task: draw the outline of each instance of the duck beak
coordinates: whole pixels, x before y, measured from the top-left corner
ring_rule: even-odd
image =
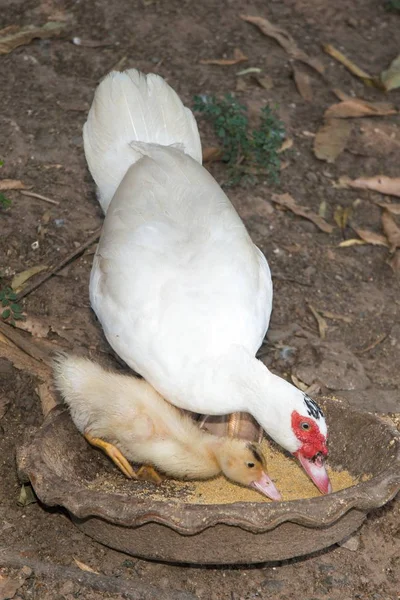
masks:
[[[332,487],[325,466],[325,458],[320,454],[318,454],[312,459],[305,458],[299,450],[295,455],[311,479],[322,494],[327,494],[332,492]]]
[[[263,470],[261,477],[256,481],[254,481],[249,485],[269,498],[273,500],[278,501],[282,499],[281,495],[277,489],[272,481]]]

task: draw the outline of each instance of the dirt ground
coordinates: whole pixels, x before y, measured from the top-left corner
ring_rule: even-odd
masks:
[[[378,74],[397,56],[400,15],[386,12],[383,0],[310,0],[194,1],[186,0],[84,0],[3,0],[0,4],[0,29],[12,25],[41,25],[56,18],[67,23],[67,32],[57,39],[35,41],[0,57],[1,104],[0,117],[0,178],[20,179],[35,192],[60,202],[56,206],[11,190],[4,194],[13,201],[10,209],[0,211],[0,247],[2,284],[8,283],[13,275],[35,265],[54,265],[84,242],[103,223],[84,157],[81,131],[97,82],[116,65],[157,72],[167,79],[189,106],[195,95],[235,92],[254,116],[266,101],[276,106],[294,146],[284,154],[280,185],[273,187],[263,181],[251,189],[233,188],[228,192],[255,241],[268,257],[274,278],[275,296],[269,343],[263,349],[263,361],[276,372],[341,396],[357,407],[382,413],[400,413],[400,310],[399,275],[388,265],[389,253],[386,247],[369,245],[338,247],[343,238],[357,237],[350,227],[362,227],[382,234],[378,193],[334,187],[341,175],[399,175],[400,121],[398,116],[355,119],[347,147],[332,165],[315,159],[312,137],[323,122],[323,112],[336,101],[332,88],[368,100],[389,100],[400,105],[400,91],[392,91],[387,99],[380,91],[367,87],[322,51],[322,43],[331,43],[372,74]],[[277,564],[230,568],[203,568],[153,563],[127,556],[99,545],[76,529],[64,513],[35,503],[23,508],[17,505],[20,487],[15,469],[15,452],[27,429],[38,426],[42,419],[35,378],[0,358],[1,395],[11,402],[0,424],[0,562],[3,578],[19,576],[22,584],[14,597],[23,600],[141,598],[139,584],[152,584],[162,590],[145,597],[174,598],[175,590],[187,591],[187,598],[241,600],[257,598],[323,600],[395,600],[400,598],[400,497],[370,515],[357,536],[356,552],[337,545],[310,557]],[[52,326],[45,343],[70,350],[82,349],[111,363],[115,360],[89,307],[88,282],[94,246],[23,300],[26,314]],[[303,66],[311,79],[313,94],[311,102],[301,98],[292,77],[293,62],[278,44],[238,17],[241,13],[263,16],[290,32],[302,49],[324,62],[325,78]],[[331,234],[324,233],[309,221],[279,209],[271,200],[271,194],[289,192],[299,204],[318,212],[325,201],[327,221],[333,225],[336,207],[353,207],[352,217],[343,232],[336,226]],[[74,556],[106,577],[103,590],[78,580]],[[236,47],[249,57],[248,63],[225,67],[199,64],[200,59],[230,57]],[[73,572],[35,568],[22,574],[9,557],[23,554],[27,562],[73,568]],[[262,89],[250,76],[239,78],[236,72],[248,67],[257,67],[270,77],[270,89]],[[340,318],[326,318],[328,328],[325,341],[321,341],[309,304],[319,311],[329,311]],[[199,121],[205,147],[216,144],[210,129]],[[96,47],[72,44],[72,37],[105,43]],[[209,168],[220,182],[224,179],[224,166],[216,163]],[[121,593],[118,582],[130,588]]]

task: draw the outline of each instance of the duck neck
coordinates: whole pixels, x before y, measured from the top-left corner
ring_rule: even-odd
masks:
[[[220,381],[234,411],[249,412],[263,428],[269,436],[285,449],[294,453],[300,445],[292,430],[291,423],[291,415],[293,410],[299,403],[304,401],[302,392],[280,377],[271,373],[263,363],[240,348],[236,355],[230,357],[229,364],[225,361],[228,367]],[[220,388],[219,393],[223,393]]]

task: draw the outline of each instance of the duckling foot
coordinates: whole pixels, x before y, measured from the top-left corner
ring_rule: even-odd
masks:
[[[159,474],[152,466],[143,466],[138,470],[137,474],[137,478],[141,480],[144,480],[149,481],[157,485],[161,484],[164,478],[164,477]]]
[[[130,464],[120,451],[120,450],[113,445],[99,438],[93,437],[88,433],[84,433],[84,436],[88,443],[94,446],[102,449],[110,458],[114,463],[122,472],[127,478],[132,479],[138,479],[138,477]]]

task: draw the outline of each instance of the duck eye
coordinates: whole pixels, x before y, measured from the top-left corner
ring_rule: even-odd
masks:
[[[252,462],[248,462],[247,465],[249,468],[253,468],[255,465],[256,464]]]
[[[302,422],[304,423],[300,423],[302,424],[300,425],[303,430],[309,430],[310,428],[310,424],[306,422]]]

